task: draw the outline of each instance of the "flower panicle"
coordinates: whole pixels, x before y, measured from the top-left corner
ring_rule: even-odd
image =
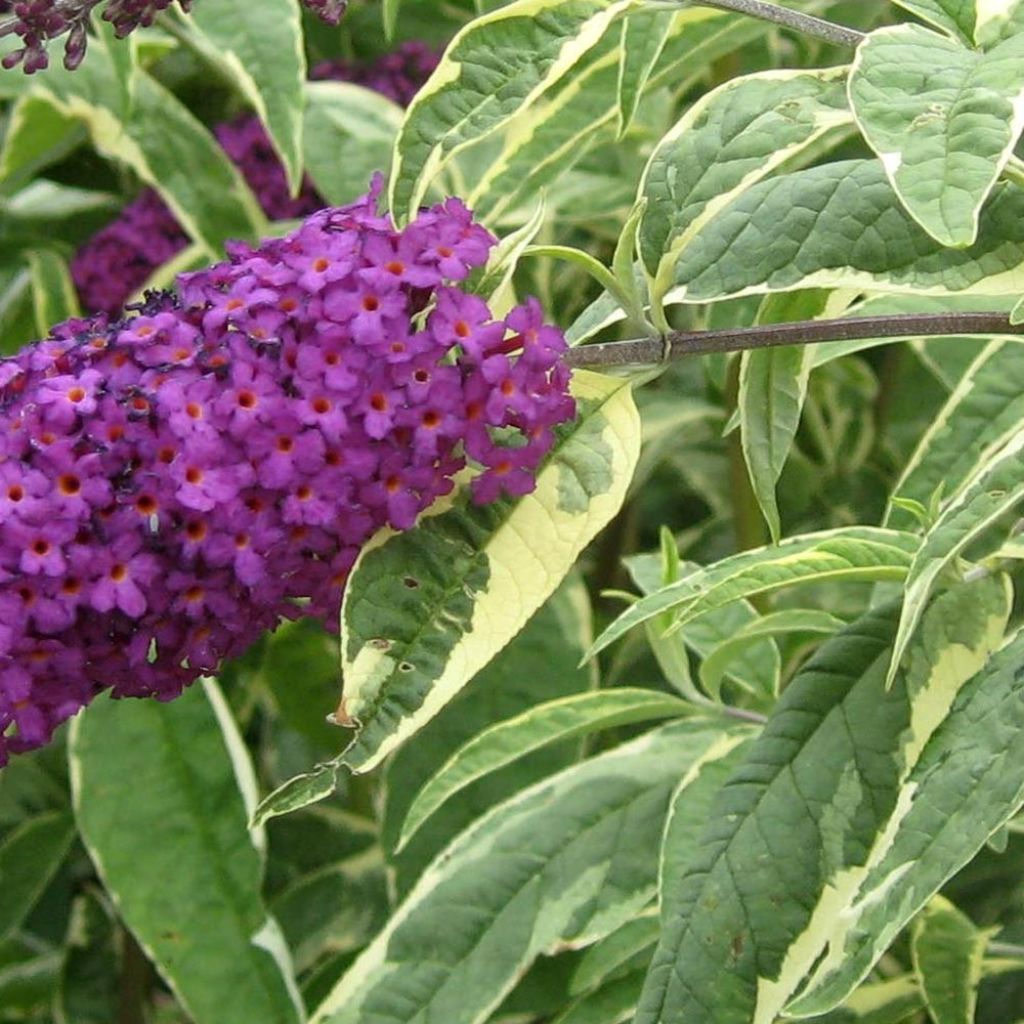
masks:
[[[306,610],[336,630],[342,589],[362,545],[380,528],[408,529],[427,506],[453,488],[453,478],[468,462],[478,470],[470,486],[477,502],[526,493],[553,440],[553,427],[573,415],[562,336],[533,299],[497,320],[482,299],[459,288],[471,270],[483,265],[495,240],[456,198],[424,211],[401,232],[375,209],[379,180],[369,195],[349,206],[315,212],[291,235],[255,246],[234,244],[225,262],[179,278],[179,294],[152,293],[124,318],[71,319],[16,357],[0,361],[0,757],[46,743],[55,727],[105,688],[120,696],[174,697],[194,678],[244,650],[265,630]]]

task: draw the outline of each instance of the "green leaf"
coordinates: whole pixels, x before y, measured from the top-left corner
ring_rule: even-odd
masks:
[[[68,814],[62,811],[53,811],[29,818],[6,835],[0,845],[0,889],[3,893],[3,899],[0,903],[0,937],[7,936],[19,927],[39,898],[62,863],[74,837],[74,825]]]
[[[42,233],[48,231],[50,224],[82,214],[95,214],[99,212],[115,213],[122,205],[118,197],[108,193],[59,184],[44,178],[37,178],[22,188],[8,199],[0,198],[0,212],[14,220],[22,221],[31,231]]]
[[[218,257],[227,238],[255,239],[266,224],[257,202],[242,177],[207,129],[169,91],[144,72],[137,72],[132,112],[122,119],[121,98],[112,62],[98,39],[83,65],[73,73],[55,65],[32,77],[31,94],[50,103],[58,113],[86,125],[94,145],[103,156],[126,163],[144,182],[156,188],[190,236],[204,245],[210,258]]]
[[[584,271],[595,281],[613,295],[624,310],[640,315],[642,311],[633,307],[633,295],[621,286],[619,281],[601,261],[583,250],[574,247],[553,245],[531,245],[525,251],[525,255],[558,259],[574,264]]]
[[[120,1001],[121,959],[120,936],[115,914],[104,897],[96,891],[88,890],[72,902],[55,1008],[60,1024],[109,1024],[117,1018]]]
[[[1024,633],[1018,632],[959,693],[949,714],[926,746],[904,789],[913,796],[887,851],[858,892],[855,917],[832,937],[828,953],[810,979],[803,995],[788,1008],[800,1016],[824,1011],[845,999],[907,924],[945,882],[976,856],[990,836],[1017,814],[1024,802],[1024,688],[1020,668],[1024,654]]]
[[[893,0],[900,6],[912,12],[931,24],[948,32],[954,37],[969,45],[973,44],[976,15],[976,0]]]
[[[381,842],[387,852],[397,894],[404,896],[434,857],[461,831],[501,801],[579,760],[583,749],[579,739],[540,748],[501,769],[482,777],[460,792],[458,800],[449,801],[424,824],[400,854],[393,853],[413,799],[425,780],[432,778],[459,748],[493,724],[515,718],[541,703],[593,690],[597,681],[593,666],[579,666],[582,654],[593,638],[589,597],[583,583],[573,571],[503,651],[478,673],[450,703],[418,733],[414,742],[402,746],[388,762],[385,775]]]
[[[790,452],[799,424],[813,360],[813,345],[775,347],[746,351],[741,354],[738,402],[743,453],[754,493],[767,523],[773,542],[780,541],[781,528],[776,495],[776,486]],[[823,313],[828,300],[828,292],[812,291],[767,297],[757,317],[758,324],[771,324],[813,319]]]
[[[634,116],[640,97],[673,29],[677,11],[670,10],[638,11],[629,14],[622,24],[621,58],[618,81],[619,137],[624,136]]]
[[[907,575],[902,613],[894,644],[889,679],[893,677],[927,604],[943,572],[964,549],[1024,497],[1024,430],[1019,430],[1013,439],[981,464],[959,493],[948,503],[924,538]]]
[[[340,765],[333,763],[317,764],[308,772],[291,778],[267,795],[255,808],[250,819],[250,827],[255,829],[260,827],[271,818],[291,813],[327,798],[335,791]]]
[[[304,971],[313,966],[324,956],[351,953],[367,945],[384,924],[388,915],[388,896],[382,861],[378,854],[369,858],[361,858],[345,863],[321,866],[292,883],[274,897],[271,909],[293,954],[297,971]]]
[[[656,907],[653,907],[624,924],[584,952],[573,974],[570,989],[571,994],[580,994],[596,988],[603,983],[628,971],[638,956],[652,953],[660,928]]]
[[[309,82],[306,86],[304,156],[307,169],[319,192],[330,204],[341,205],[352,201],[365,192],[372,175],[378,171],[386,174],[389,168],[392,148],[402,117],[402,110],[398,105],[375,91],[348,83],[332,82]]]
[[[566,942],[582,946],[630,921],[655,895],[656,850],[671,790],[690,764],[721,737],[725,728],[718,722],[694,719],[664,726],[612,751],[569,768],[498,806],[464,832],[433,862],[381,934],[361,956],[312,1017],[314,1024],[346,1024],[377,1019],[391,1024],[428,1018],[458,1024],[486,1019],[533,958]],[[626,829],[631,838],[628,846],[621,841]]]
[[[1024,322],[1024,297],[1014,306],[1010,314],[1010,320],[1011,324],[1018,325]]]
[[[396,850],[400,850],[426,819],[446,801],[477,779],[514,761],[528,753],[551,743],[618,726],[685,714],[689,706],[677,698],[642,689],[621,688],[613,690],[587,692],[544,703],[516,717],[494,725],[480,733],[454,753],[419,791],[406,816]]]
[[[326,752],[337,752],[345,736],[325,720],[327,712],[336,701],[341,685],[338,640],[313,619],[282,624],[267,640],[259,672],[261,681],[267,686],[284,722]]]
[[[982,464],[1011,440],[1024,420],[1024,347],[1017,341],[994,340],[985,345],[963,375],[945,405],[929,426],[893,488],[893,495],[927,504],[940,484],[947,499],[953,497]],[[898,526],[910,523],[908,517],[897,512],[894,504],[887,521]]]
[[[32,952],[0,965],[0,1007],[5,1013],[5,1021],[17,1022],[28,1021],[49,1024],[50,1018],[49,1014],[60,965],[60,953],[47,950],[41,953]]]
[[[940,246],[905,211],[887,179],[880,161],[838,161],[753,185],[710,219],[684,252],[675,270],[675,286],[665,301],[689,302],[814,287],[941,294],[972,291],[978,294],[995,295],[1024,291],[1024,189],[1005,185],[982,211],[978,239],[970,248],[953,250]]]
[[[389,206],[396,221],[406,221],[418,208],[431,178],[461,149],[489,135],[525,111],[566,74],[599,41],[607,28],[631,6],[632,0],[520,0],[473,20],[454,37],[433,75],[411,103],[396,145]]]
[[[32,281],[33,304],[38,335],[42,339],[49,335],[51,327],[67,319],[81,315],[77,294],[66,261],[55,251],[48,249],[36,249],[26,253]]]
[[[832,580],[901,580],[906,576],[918,544],[917,538],[907,533],[871,527],[851,527],[788,538],[777,545],[741,552],[706,567],[699,567],[676,582],[644,597],[619,616],[598,638],[587,657],[592,657],[637,625],[669,609],[676,611],[673,629],[681,628],[698,616],[741,598],[764,593],[800,582]]]
[[[18,98],[10,109],[0,152],[0,181],[6,182],[30,178],[46,167],[63,158],[81,142],[84,133],[78,121],[59,112],[47,101],[32,95],[26,95]]]
[[[812,145],[829,131],[851,122],[845,91],[846,67],[816,71],[773,71],[736,78],[720,86],[694,104],[654,150],[643,175],[638,194],[648,200],[639,233],[639,251],[649,274],[655,279],[651,302],[658,307],[672,284],[674,270],[683,252],[701,238],[717,213],[804,148]]]
[[[348,581],[342,608],[342,668],[346,687],[339,720],[357,720],[361,730],[341,759],[353,770],[368,771],[445,705],[518,631],[572,567],[580,551],[619,509],[638,455],[639,427],[628,383],[578,371],[573,377],[579,415],[563,430],[537,478],[537,489],[523,499],[502,501],[485,507],[470,505],[464,492],[448,511],[426,516],[415,528],[395,536],[382,537],[365,548]]]
[[[703,659],[710,657],[718,647],[739,633],[753,626],[761,617],[748,601],[739,599],[697,617],[662,639],[664,643],[677,642],[686,646]],[[781,666],[778,649],[773,639],[766,637],[740,651],[727,667],[727,675],[745,691],[756,697],[763,697],[777,693]],[[625,564],[634,582],[644,595],[653,593],[665,586],[653,563],[657,556],[639,555],[625,559]],[[681,566],[681,573],[688,575],[698,571],[702,567],[688,561]]]
[[[490,306],[495,316],[502,316],[502,309],[508,310],[515,303],[510,301],[512,292],[511,283],[520,258],[531,244],[545,222],[546,216],[546,203],[542,196],[533,212],[520,228],[501,239],[491,251],[486,266],[470,278],[465,287],[484,298]]]
[[[302,183],[303,93],[306,76],[306,64],[298,2],[294,0],[261,0],[257,5],[240,0],[203,0],[188,16],[175,19],[175,30],[238,89],[259,116],[285,168],[292,191],[297,192]]]
[[[357,854],[365,854],[364,860],[373,859],[369,850],[379,842],[377,823],[333,804],[307,808],[304,812],[274,819],[267,827],[268,859],[276,880],[295,879],[319,869],[326,862],[334,864],[355,858]]]
[[[911,949],[916,975],[930,1015],[935,1024],[973,1024],[978,985],[981,979],[984,952],[992,932],[978,930],[967,916],[942,897],[934,897],[915,922],[911,937]]]
[[[918,1011],[925,1009],[925,1001],[913,975],[900,975],[883,981],[866,984],[857,989],[841,1008],[821,1016],[815,1016],[809,1020],[809,1024],[911,1024],[918,1019]]]
[[[851,104],[864,137],[880,158],[895,191],[915,221],[944,246],[968,246],[977,238],[980,212],[1009,157],[1024,126],[1024,35],[1013,36],[985,55],[919,26],[902,25],[883,28],[870,34],[860,46],[850,74],[849,91]]]
[[[643,986],[644,970],[639,968],[626,975],[619,977],[584,995],[569,1005],[566,1010],[553,1019],[552,1024],[623,1024],[631,1020]]]
[[[246,822],[255,797],[255,781],[245,748],[217,686],[207,679],[171,702],[99,699],[73,722],[70,758],[74,805],[80,832],[100,876],[124,920],[196,1024],[249,1024],[253,1021],[296,1022],[304,1017],[277,922],[268,914],[261,897],[263,833],[249,831]],[[225,998],[224,981],[230,977],[230,999]]]
[[[471,187],[466,203],[484,223],[497,224],[506,219],[573,166],[600,138],[612,138],[619,53],[609,40],[592,48],[573,70],[572,75],[542,96],[525,111],[517,115],[513,128],[505,134],[501,150],[487,164],[482,175]]]
[[[502,150],[489,164],[478,184],[471,191],[467,201],[481,219],[496,224],[565,172],[599,140],[612,140],[618,111],[617,90],[620,49],[613,30],[585,56],[563,83],[549,91],[515,119],[514,130],[507,131]],[[709,62],[759,34],[761,24],[752,19],[722,17],[722,12],[692,7],[677,12],[663,53],[647,84],[648,92],[665,86],[683,94],[701,78]]]
[[[129,115],[134,100],[136,77],[136,72],[139,68],[138,51],[138,38],[134,34],[125,39],[117,39],[113,25],[102,17],[99,11],[94,7],[90,17],[92,31],[110,62],[113,73],[118,102],[118,115],[123,119]]]
[[[644,310],[644,302],[634,269],[634,263],[639,225],[646,207],[646,200],[641,200],[636,203],[626,219],[615,246],[611,266],[611,270],[618,287],[613,294],[622,294],[627,300],[623,308],[632,316],[643,322]]]
[[[717,647],[707,656],[701,666],[700,673],[701,684],[712,697],[718,699],[723,679],[734,659],[753,644],[757,643],[767,636],[780,636],[795,633],[806,633],[830,635],[845,625],[844,621],[824,611],[805,609],[787,609],[755,619]]]
[[[885,674],[897,614],[894,605],[872,611],[822,647],[787,687],[771,719],[715,802],[697,852],[681,880],[671,919],[663,921],[662,937],[651,965],[636,1024],[674,1024],[695,1019],[714,1020],[716,1024],[770,1024],[782,1012],[805,978],[831,951],[836,937],[861,929],[859,890],[892,847],[894,836],[919,800],[907,782],[928,742],[946,718],[960,688],[980,669],[1001,640],[1011,601],[1006,579],[984,579],[947,592],[932,605],[908,672],[886,691]]]
[[[748,757],[754,738],[749,731],[724,736],[690,767],[673,793],[661,846],[659,873],[659,932],[670,926],[685,906],[685,884],[690,869],[700,851],[700,841],[725,784]]]

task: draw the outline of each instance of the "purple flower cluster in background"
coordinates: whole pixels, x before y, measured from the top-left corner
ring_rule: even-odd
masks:
[[[84,244],[73,259],[70,271],[86,311],[116,314],[126,302],[149,278],[154,270],[188,245],[188,238],[171,211],[151,188],[145,190],[122,210],[119,217]],[[289,194],[286,173],[259,119],[249,114],[215,128],[217,140],[242,173],[267,216],[273,220],[303,217],[325,204],[307,178],[297,198]],[[406,42],[390,54],[364,67],[341,62],[323,62],[313,67],[311,78],[354,82],[371,88],[405,106],[437,65],[439,54],[421,42]]]
[[[52,40],[66,34],[64,64],[70,71],[77,68],[85,56],[88,39],[87,29],[91,12],[102,0],[0,0],[0,15],[12,13],[13,17],[0,24],[0,37],[14,33],[21,38],[23,46],[4,57],[1,63],[6,70],[21,64],[26,75],[48,68],[47,44]],[[123,38],[140,26],[150,26],[160,12],[168,8],[174,0],[108,0],[101,16],[112,24],[117,38]],[[303,0],[304,6],[329,25],[337,25],[346,9],[348,0]],[[177,0],[182,10],[189,12],[193,0]]]
[[[348,0],[302,0],[304,6],[327,24],[334,26],[338,24],[347,7]]]
[[[545,324],[535,299],[495,321],[485,302],[453,285],[485,262],[494,240],[456,198],[424,211],[402,232],[375,211],[379,182],[357,204],[315,212],[295,233],[255,248],[235,243],[226,262],[179,278],[180,297],[155,292],[127,318],[111,322],[105,315],[63,323],[45,340],[0,363],[0,758],[44,744],[55,727],[108,687],[117,696],[175,697],[190,681],[244,650],[266,629],[308,611],[336,629],[342,588],[362,544],[383,525],[407,529],[426,506],[453,488],[453,476],[469,461],[479,469],[471,485],[477,502],[532,490],[535,470],[553,443],[553,426],[573,416],[562,332]]]
[[[66,34],[64,64],[69,70],[77,69],[85,55],[88,37],[87,30],[91,11],[103,0],[17,0],[9,4],[0,4],[0,13],[12,12],[13,17],[0,24],[0,36],[15,34],[21,38],[23,45],[5,56],[1,63],[6,70],[21,64],[26,75],[48,68],[49,60],[46,50],[48,42]],[[151,25],[158,13],[169,7],[173,0],[109,0],[100,17],[112,24],[117,38],[123,38],[139,27]],[[184,11],[190,10],[191,0],[177,0]]]

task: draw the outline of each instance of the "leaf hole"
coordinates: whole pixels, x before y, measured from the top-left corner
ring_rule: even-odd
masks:
[[[403,662],[399,664],[399,671],[405,673],[410,672],[414,670],[414,665],[408,662]]]
[[[415,578],[411,576],[406,576],[403,580],[404,586],[409,589],[418,589],[421,583]]]

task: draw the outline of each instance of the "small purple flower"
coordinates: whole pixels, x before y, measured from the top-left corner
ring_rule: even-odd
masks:
[[[93,566],[94,576],[89,596],[89,603],[95,611],[108,612],[116,609],[133,618],[139,618],[146,611],[147,599],[143,588],[153,580],[161,568],[155,556],[141,551],[142,544],[137,536],[127,535],[119,538],[108,551],[97,553],[97,559]]]

